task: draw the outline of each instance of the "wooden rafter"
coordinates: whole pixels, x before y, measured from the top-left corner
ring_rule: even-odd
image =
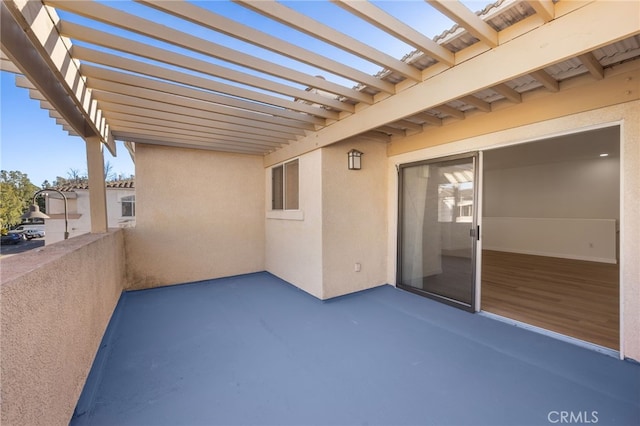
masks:
[[[74,46],[72,52],[73,57],[80,60],[86,64],[98,64],[159,79],[188,85],[222,94],[231,99],[238,98],[253,101],[249,102],[254,110],[287,118],[297,119],[320,125],[324,124],[325,118],[336,119],[338,116],[337,112],[286,99],[282,97],[267,94],[206,78],[185,72],[172,70],[167,68],[99,51],[82,46]],[[297,111],[306,113],[300,115]],[[347,111],[353,110],[349,107]],[[280,108],[271,108],[273,106]]]
[[[176,72],[151,66],[143,66],[142,72],[153,77],[165,76],[167,82],[95,66],[84,63],[81,67],[85,76],[99,78],[131,85],[139,85],[139,87],[165,91],[188,97],[193,97],[239,109],[252,111],[275,117],[280,117],[315,124],[324,124],[324,120],[307,114],[300,114],[289,109],[275,107],[256,102],[250,102],[241,98],[219,95],[214,89],[218,86],[210,80],[200,78],[188,74],[183,76]],[[334,119],[338,118],[338,114],[329,110],[325,117]],[[182,87],[187,84],[194,88]],[[290,101],[291,104],[299,104]],[[168,82],[180,83],[173,84]]]
[[[83,135],[112,130],[109,136],[136,142],[266,155],[266,165],[342,140],[359,137],[380,140],[396,139],[476,114],[453,107],[465,103],[480,111],[500,110],[531,99],[523,94],[539,86],[527,74],[553,92],[572,85],[564,81],[577,73],[564,72],[579,60],[595,79],[606,79],[602,48],[621,50],[619,42],[638,35],[637,4],[616,1],[615,6],[599,0],[574,5],[546,0],[525,0],[527,7],[512,1],[490,6],[477,15],[457,0],[425,0],[439,12],[453,19],[460,27],[444,34],[436,42],[369,0],[329,0],[345,11],[341,16],[361,20],[425,53],[411,54],[411,63],[396,58],[335,27],[320,22],[311,8],[290,8],[275,0],[233,0],[232,11],[242,6],[261,15],[252,28],[213,3],[205,6],[196,2],[164,2],[160,0],[137,0],[143,5],[130,8],[107,2],[52,0],[2,0],[3,10],[10,8],[11,16],[18,16],[20,32],[31,44],[24,44],[25,56],[2,40],[3,50],[14,49],[0,56],[0,67],[15,72],[27,72],[30,94],[67,130],[78,128]],[[300,32],[328,45],[383,67],[377,76],[367,75],[335,54],[338,50],[313,48],[291,36]],[[286,38],[266,25],[272,19],[290,28]],[[35,52],[49,72],[39,76],[38,65],[27,61]],[[327,74],[322,79],[307,70],[306,64]],[[54,7],[70,12],[58,20]],[[64,91],[48,92],[47,81]],[[617,25],[600,25],[603,16]],[[66,104],[51,93],[69,97]],[[13,34],[3,26],[3,36]],[[86,117],[94,121],[87,128]]]
[[[613,42],[637,35],[639,30],[637,19],[629,19],[632,15],[637,17],[638,5],[631,2],[617,2],[615,8],[603,1],[595,1],[584,4],[570,13],[555,18],[552,25],[540,25],[490,50],[432,76],[426,80],[357,112],[298,140],[295,144],[288,145],[266,157],[265,164],[269,165],[378,127],[383,126],[421,111],[451,102],[564,61]],[[598,25],[604,15],[618,25]],[[589,24],[589,31],[567,31],[567,28],[582,28]]]
[[[228,68],[185,55],[145,44],[69,22],[63,22],[59,25],[61,34],[70,38],[130,54],[173,66],[195,71],[213,77],[221,78],[266,91],[284,95],[297,99],[303,99],[313,103],[339,109],[343,107],[343,103],[335,99],[321,96],[315,93],[239,71]],[[352,91],[352,98],[358,102],[373,103],[372,97],[356,91]],[[92,60],[104,62],[105,54],[93,54]],[[229,88],[223,89],[221,85],[219,90],[234,96],[239,96]],[[316,109],[303,109],[304,112],[314,114],[322,114]],[[119,67],[118,62],[112,59],[105,64]],[[89,50],[81,50],[89,55]]]
[[[491,104],[472,95],[468,95],[460,98],[461,101],[468,104],[473,106],[478,109],[485,112],[491,112]]]
[[[423,112],[411,116],[419,120],[421,120],[430,125],[439,126],[443,125],[442,124],[442,119],[439,118],[427,113]]]
[[[475,37],[492,48],[498,46],[498,33],[490,25],[485,22],[461,3],[457,0],[425,0],[436,9],[464,28]]]
[[[434,109],[441,112],[446,115],[459,119],[463,119],[465,118],[465,114],[464,112],[452,107],[448,105],[442,105],[436,106]]]
[[[510,101],[516,103],[522,102],[522,98],[521,94],[507,85],[503,83],[492,87],[492,89]]]
[[[549,22],[555,18],[555,7],[552,0],[528,0],[528,2],[533,9],[535,10],[538,15],[540,15],[545,22]]]
[[[538,70],[529,74],[544,86],[544,87],[553,92],[559,92],[559,85],[558,81],[554,78],[550,74],[543,70]]]
[[[205,111],[188,109],[183,107],[173,107],[151,101],[136,98],[127,100],[126,96],[109,93],[98,93],[99,102],[104,111],[109,113],[109,116],[121,114],[129,116],[137,120],[156,119],[168,122],[190,126],[217,130],[234,134],[242,134],[253,139],[264,136],[268,138],[272,137],[283,141],[292,140],[305,133],[301,131],[297,133],[288,132],[283,129],[247,126],[243,124],[236,124],[213,119],[211,115]]]
[[[589,71],[592,76],[597,79],[600,80],[604,78],[604,68],[597,59],[591,52],[588,52],[577,57]]]
[[[101,22],[181,47],[206,56],[213,57],[263,73],[339,95],[348,96],[352,90],[338,84],[311,76],[302,72],[250,55],[210,41],[122,11],[93,1],[86,1],[70,2],[62,0],[47,0],[46,3],[66,11]]]
[[[26,32],[23,28],[29,27],[16,2],[4,1],[0,4],[0,17],[0,41],[4,55],[36,86],[38,90],[64,118],[65,122],[78,134],[85,138],[98,138],[115,156],[116,150],[114,138],[102,121],[102,113],[93,109],[95,105],[91,101],[91,94],[77,70],[74,63],[70,61],[70,55],[60,36],[56,33],[54,24],[46,14],[38,14],[38,27]],[[59,53],[56,59],[49,57],[45,47],[56,47]]]
[[[299,61],[330,72],[356,82],[375,87],[380,80],[373,76],[317,53],[306,49],[243,24],[231,20],[194,4],[186,2],[176,2],[137,0],[142,3],[173,15],[244,41],[264,48]],[[415,71],[411,74],[419,75]]]
[[[276,2],[272,0],[266,0],[258,2],[243,0],[234,0],[234,1],[273,19],[328,43],[379,65],[397,72],[416,81],[423,79],[419,70],[378,50],[367,44],[352,38],[321,23]],[[388,93],[395,93],[395,89],[392,84],[385,82],[381,80],[378,89]]]
[[[97,100],[124,105],[134,106],[138,108],[150,108],[156,110],[168,112],[174,111],[179,114],[207,118],[213,122],[243,126],[260,129],[266,129],[296,135],[305,135],[305,129],[295,126],[285,126],[286,122],[280,122],[276,124],[253,120],[249,118],[221,114],[219,107],[200,101],[189,101],[178,96],[166,95],[145,89],[130,90],[132,86],[119,85],[115,83],[103,82],[95,79],[94,93]],[[104,86],[107,90],[99,89]]]
[[[392,16],[388,14],[368,1],[359,1],[331,0],[336,4],[365,20],[371,24],[393,35],[399,39],[445,64],[451,67],[455,62],[455,55],[450,51],[445,48],[415,29]]]

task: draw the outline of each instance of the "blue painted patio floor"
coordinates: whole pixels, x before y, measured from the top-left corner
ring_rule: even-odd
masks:
[[[463,311],[387,286],[323,302],[312,297],[267,272],[170,287],[124,293],[115,312],[71,424],[76,425],[518,425],[561,424],[561,419],[606,425],[640,425],[640,366],[487,318]]]

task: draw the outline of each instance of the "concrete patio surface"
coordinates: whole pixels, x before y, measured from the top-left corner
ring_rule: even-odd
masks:
[[[124,293],[112,318],[71,425],[525,425],[573,424],[640,425],[640,366],[482,316],[471,314],[389,286],[385,286],[322,302],[270,274],[258,273],[183,285]]]

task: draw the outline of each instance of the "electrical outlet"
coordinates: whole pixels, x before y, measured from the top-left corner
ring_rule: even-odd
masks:
[[[356,272],[360,272],[361,270],[361,264],[359,263],[355,263],[354,267],[354,271]]]

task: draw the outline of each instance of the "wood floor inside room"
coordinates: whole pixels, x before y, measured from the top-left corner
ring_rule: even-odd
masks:
[[[482,283],[481,296],[482,310],[617,350],[619,349],[619,265],[485,250],[482,254]]]

